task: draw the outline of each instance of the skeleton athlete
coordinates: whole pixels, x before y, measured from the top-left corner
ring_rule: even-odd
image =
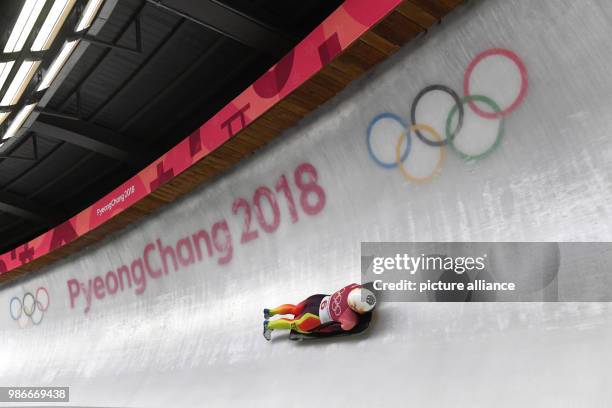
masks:
[[[273,330],[289,330],[298,337],[326,337],[359,333],[368,327],[372,311],[377,303],[374,293],[358,284],[351,284],[330,295],[319,294],[311,296],[296,305],[286,304],[270,309],[264,309],[263,335],[269,342]],[[293,318],[281,318],[268,320],[275,315],[293,315]]]

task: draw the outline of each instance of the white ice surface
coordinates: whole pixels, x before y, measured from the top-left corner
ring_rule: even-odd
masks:
[[[363,406],[474,407],[608,407],[612,398],[612,306],[608,303],[488,303],[481,304],[383,303],[368,334],[338,341],[296,344],[279,335],[269,344],[261,336],[261,308],[287,302],[296,302],[313,293],[329,292],[359,278],[361,241],[612,241],[612,75],[612,3],[605,0],[491,0],[471,2],[426,36],[404,49],[347,91],[230,174],[128,230],[49,269],[0,291],[0,338],[0,385],[70,385],[72,404],[88,406],[263,407]],[[383,170],[368,157],[364,132],[373,116],[386,110],[408,118],[412,99],[426,84],[443,83],[462,93],[463,71],[475,54],[492,47],[510,48],[526,62],[530,87],[524,104],[506,119],[506,134],[498,150],[484,160],[467,163],[449,151],[440,174],[429,185],[407,183],[398,171]],[[235,254],[225,267],[209,260],[149,282],[145,294],[137,295],[131,290],[95,301],[87,314],[82,296],[71,309],[66,282],[73,277],[83,282],[139,257],[147,243],[161,237],[166,245],[224,218],[231,224]],[[237,196],[251,197],[258,185],[273,185],[281,174],[291,175],[297,164],[308,161],[316,167],[328,198],[322,213],[290,224],[283,201],[281,228],[247,244],[238,244],[242,218],[232,215],[231,204]],[[40,326],[21,328],[7,314],[10,299],[42,285],[49,289],[51,304]],[[500,85],[489,92],[501,102],[516,92],[516,81],[487,78],[479,86]],[[484,138],[490,124],[471,123],[475,140]],[[485,75],[495,75],[510,71],[500,68]]]

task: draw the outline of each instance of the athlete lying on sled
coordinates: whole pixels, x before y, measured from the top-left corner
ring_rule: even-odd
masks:
[[[311,296],[296,305],[285,304],[272,309],[264,309],[263,335],[269,342],[273,330],[291,330],[289,339],[296,340],[306,338],[316,338],[355,334],[364,331],[369,326],[372,312],[376,304],[376,297],[371,291],[357,284],[351,284],[330,295],[319,294]],[[293,315],[294,319],[284,318],[269,320],[269,318],[276,315]]]

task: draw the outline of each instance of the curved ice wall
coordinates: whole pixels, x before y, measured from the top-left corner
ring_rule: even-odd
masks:
[[[351,401],[378,406],[450,406],[604,406],[610,398],[611,334],[612,307],[605,303],[488,303],[484,304],[392,303],[383,305],[368,336],[338,342],[296,344],[279,335],[269,344],[261,336],[261,308],[333,290],[359,278],[361,241],[610,241],[612,237],[612,141],[609,130],[612,124],[612,3],[598,0],[471,1],[426,36],[414,42],[263,151],[222,178],[150,218],[92,248],[0,291],[0,384],[70,386],[73,403],[102,406],[310,406],[321,403],[341,406]],[[412,133],[403,172],[394,166],[400,123],[409,124],[412,101],[428,85],[441,84],[463,97],[465,73],[471,63],[469,91],[483,96],[463,105],[463,125],[454,140],[455,149],[427,145]],[[425,93],[415,110],[416,119],[446,138],[446,120],[452,134],[460,111],[451,112],[454,100],[441,90]],[[382,112],[395,113],[373,123],[370,150],[365,138],[369,125]],[[15,298],[31,306],[38,299],[31,317],[22,315]],[[458,151],[475,157],[495,146],[488,156],[468,161]],[[422,135],[435,142],[435,134],[423,127]],[[398,147],[400,157],[407,151],[405,142]],[[503,134],[495,145],[503,115]],[[563,275],[558,277],[563,299]]]

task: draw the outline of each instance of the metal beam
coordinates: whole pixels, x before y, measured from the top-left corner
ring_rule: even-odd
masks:
[[[47,225],[55,225],[61,218],[62,220],[61,214],[55,212],[44,206],[35,203],[23,197],[4,191],[0,191],[0,211],[18,216],[19,217],[29,220],[43,223]]]
[[[74,38],[81,38],[81,40],[88,42],[91,44],[104,47],[132,53],[138,55],[142,54],[142,33],[140,21],[140,17],[138,16],[134,19],[135,33],[136,38],[135,43],[136,43],[134,47],[128,47],[119,45],[113,42],[108,42],[99,40],[95,36],[91,36],[86,34],[78,35]]]
[[[106,156],[125,163],[138,167],[146,164],[146,160],[136,146],[128,142],[124,136],[111,130],[96,125],[88,122],[58,117],[45,117],[39,119],[30,126],[30,130],[36,133],[69,143]]]
[[[241,13],[216,0],[145,0],[148,2],[179,16],[194,22],[250,47],[277,58],[281,57],[292,48],[295,39],[291,38],[287,33],[270,26],[259,20]]]

